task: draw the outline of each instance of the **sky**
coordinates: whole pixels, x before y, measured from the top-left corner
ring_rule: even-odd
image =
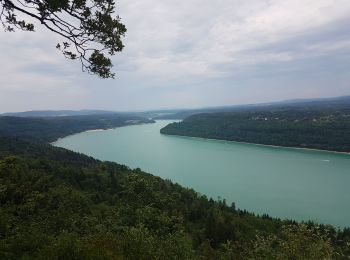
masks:
[[[58,36],[38,26],[35,32],[21,32],[9,33],[0,29],[0,112],[33,110],[82,109],[103,109],[119,111],[132,111],[173,108],[190,108],[267,102],[300,98],[317,98],[350,95],[350,0],[183,0],[179,1],[169,0],[118,0],[116,4],[116,12],[121,18],[128,30],[124,40],[125,48],[123,52],[113,57],[115,79],[102,79],[82,72],[79,62],[65,59],[55,47],[58,42],[62,41]]]

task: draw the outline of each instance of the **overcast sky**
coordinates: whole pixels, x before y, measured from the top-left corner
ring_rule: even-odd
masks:
[[[338,96],[350,94],[350,0],[188,0],[184,1],[164,0],[118,0],[117,11],[128,30],[124,43],[126,47],[122,54],[117,54],[113,59],[115,66],[116,80],[104,80],[81,72],[79,63],[67,60],[55,49],[55,45],[61,39],[40,27],[36,28],[37,33],[7,33],[0,30],[0,112],[47,109],[81,109],[140,110],[146,109],[215,106],[263,102],[290,99]]]

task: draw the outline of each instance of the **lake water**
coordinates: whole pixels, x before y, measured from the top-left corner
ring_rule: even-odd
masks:
[[[260,214],[266,213],[274,217],[287,218],[299,220],[312,220],[322,223],[326,223],[342,227],[350,225],[350,155],[315,151],[310,151],[287,148],[278,148],[247,144],[194,138],[160,135],[159,130],[172,121],[162,120],[152,124],[128,126],[111,130],[79,133],[59,140],[54,145],[86,154],[102,160],[114,161],[132,168],[138,167],[147,172],[171,180],[215,199],[219,197],[226,199],[228,203],[235,202],[237,207]]]

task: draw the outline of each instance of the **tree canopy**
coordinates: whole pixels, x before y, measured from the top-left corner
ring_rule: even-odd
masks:
[[[228,206],[225,200],[215,201],[172,182],[143,172],[139,169],[132,170],[125,166],[110,162],[102,162],[90,157],[46,144],[37,144],[13,138],[0,138],[0,259],[177,259],[186,259],[190,260],[203,259],[291,259],[295,260],[314,259],[348,259],[350,252],[350,229],[346,228],[342,231],[326,225],[317,225],[311,222],[300,224],[293,221],[275,219],[266,215],[256,216],[244,210],[236,209],[235,205]]]
[[[342,152],[350,152],[350,102],[340,102],[338,103],[321,103],[317,105],[301,105],[293,107],[288,105],[272,107],[271,106],[247,108],[228,112],[220,112],[196,114],[188,117],[180,122],[174,122],[159,130],[164,134],[196,137],[252,143],[290,147],[308,148]]]
[[[56,48],[60,50],[66,58],[81,61],[82,70],[97,75],[102,78],[113,78],[115,74],[111,72],[112,64],[110,57],[123,49],[122,37],[126,34],[126,26],[122,24],[119,16],[114,14],[115,4],[114,0],[0,0],[0,19],[5,30],[11,32],[17,29],[28,31],[35,31],[34,21],[35,20],[52,32],[62,36],[62,42],[57,43]],[[26,16],[30,20],[21,19]]]

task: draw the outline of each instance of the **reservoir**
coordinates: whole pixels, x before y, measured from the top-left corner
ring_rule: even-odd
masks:
[[[273,217],[285,218],[299,220],[311,220],[321,223],[330,224],[341,227],[350,226],[350,155],[328,152],[295,149],[291,148],[280,148],[249,144],[185,137],[169,136],[160,134],[159,130],[172,121],[162,120],[152,124],[128,126],[110,130],[85,132],[59,139],[54,145],[92,156],[98,159],[112,161],[145,171],[188,187],[215,199],[225,198],[228,203],[235,202],[236,207],[258,214],[266,213]]]

